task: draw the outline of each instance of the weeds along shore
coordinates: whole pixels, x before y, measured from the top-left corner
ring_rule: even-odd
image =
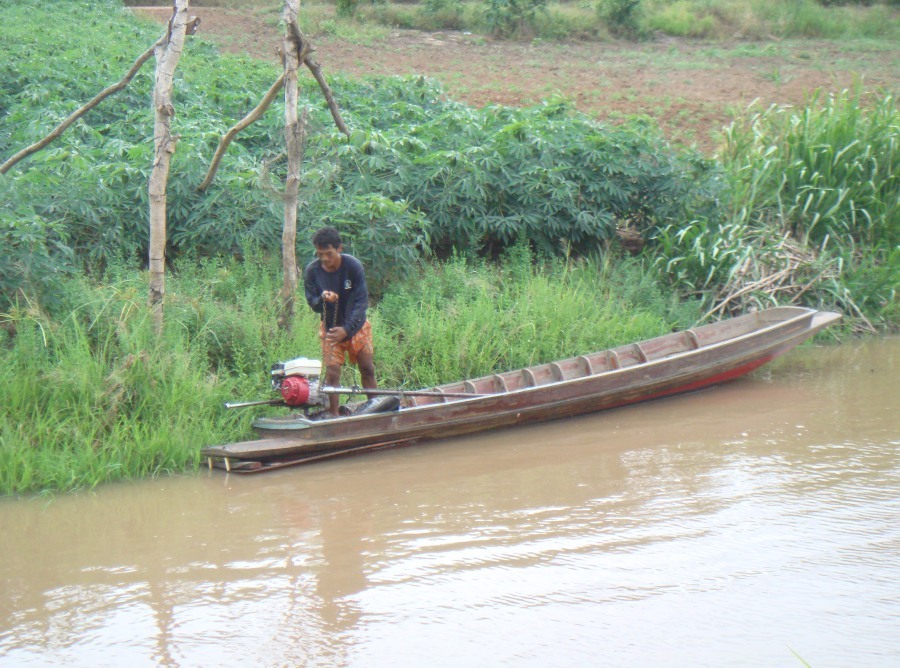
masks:
[[[269,398],[268,369],[272,363],[300,356],[319,358],[317,314],[301,308],[289,333],[276,328],[279,259],[257,254],[242,260],[214,259],[186,262],[173,273],[164,334],[156,337],[145,297],[145,275],[135,270],[112,268],[104,281],[71,280],[66,290],[72,309],[64,316],[51,317],[27,302],[4,314],[0,337],[0,494],[91,488],[100,483],[196,470],[199,446],[250,438],[252,411],[225,411],[224,401]],[[540,268],[526,250],[517,250],[498,265],[458,259],[422,267],[415,277],[392,286],[371,309],[379,383],[384,387],[412,389],[584,353],[690,326],[699,315],[699,302],[682,302],[647,276],[636,261],[555,263]],[[354,385],[353,367],[347,367],[343,382]]]

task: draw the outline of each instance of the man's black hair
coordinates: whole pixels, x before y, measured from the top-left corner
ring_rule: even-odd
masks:
[[[318,230],[314,235],[312,239],[313,245],[318,248],[324,248],[330,246],[334,247],[336,249],[342,245],[341,237],[337,229],[333,227],[325,227]]]

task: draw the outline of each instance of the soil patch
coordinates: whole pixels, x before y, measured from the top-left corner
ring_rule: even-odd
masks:
[[[557,93],[573,101],[580,110],[600,120],[614,123],[630,115],[645,115],[656,120],[670,140],[713,153],[720,141],[721,129],[755,100],[761,109],[773,104],[802,104],[813,90],[837,91],[851,86],[861,77],[867,89],[884,88],[895,93],[900,87],[900,47],[890,50],[862,44],[820,41],[706,43],[666,38],[643,44],[617,43],[553,43],[527,44],[495,40],[457,32],[428,33],[395,29],[387,40],[367,46],[324,36],[309,36],[317,49],[316,56],[326,75],[340,73],[355,76],[422,74],[440,81],[450,97],[477,106],[496,104],[515,106],[533,105]],[[198,36],[216,43],[224,52],[241,53],[277,62],[276,49],[282,35],[272,16],[256,15],[228,9],[197,7],[190,12],[202,18]],[[170,8],[134,8],[136,13],[163,21],[169,18]]]

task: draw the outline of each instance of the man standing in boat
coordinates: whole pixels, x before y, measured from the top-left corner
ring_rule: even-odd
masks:
[[[325,384],[334,387],[339,385],[341,371],[345,356],[359,369],[362,387],[366,389],[377,389],[374,364],[374,351],[371,327],[366,318],[368,294],[363,265],[354,257],[344,253],[339,232],[334,227],[326,227],[317,231],[312,239],[317,259],[309,263],[304,270],[305,295],[310,308],[323,315],[319,333],[322,348],[323,362],[326,369]],[[332,394],[329,398],[331,414],[339,416],[339,397]]]

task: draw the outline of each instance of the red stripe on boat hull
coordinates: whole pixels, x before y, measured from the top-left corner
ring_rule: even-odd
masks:
[[[722,373],[690,383],[672,388],[664,391],[619,403],[611,407],[626,405],[691,391],[732,380],[750,373],[773,359],[777,354],[771,354],[764,357]]]

